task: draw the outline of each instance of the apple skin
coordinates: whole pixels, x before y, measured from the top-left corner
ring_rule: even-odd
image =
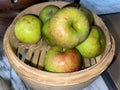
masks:
[[[92,12],[88,9],[85,7],[81,6],[80,8],[79,6],[79,10],[81,10],[87,18],[89,22],[89,23],[91,27],[94,21],[94,18]]]
[[[18,21],[16,22],[14,30],[16,38],[21,42],[24,43],[30,44],[34,44],[38,42],[41,38],[41,31],[42,23],[37,16],[26,14],[28,15],[25,15],[18,19]]]
[[[52,17],[60,8],[58,6],[52,5],[48,5],[42,9],[39,14],[39,17],[42,21],[44,23]]]
[[[96,26],[92,26],[91,31],[89,35],[85,41],[84,41],[76,47],[83,57],[88,58],[92,58],[96,57],[104,52],[106,45],[106,41],[105,36],[100,27]]]
[[[80,70],[82,65],[82,61],[81,56],[79,52],[76,48],[69,49],[67,48],[63,48],[55,46],[53,47],[51,47],[48,51],[45,57],[44,62],[44,67],[46,71],[57,73],[65,73],[72,72]]]
[[[62,8],[67,7],[71,7],[69,6],[74,7],[82,11],[83,13],[87,18],[91,27],[92,23],[93,25],[94,19],[92,12],[87,8],[79,4],[71,3],[66,5]]]
[[[87,19],[83,13],[79,10],[73,7],[67,7],[60,9],[50,20],[49,28],[49,32],[52,40],[55,44],[61,47],[68,48],[72,48],[74,47],[81,42],[88,36],[89,32],[89,23]]]
[[[55,45],[54,42],[53,43],[49,34],[49,26],[50,20],[47,20],[46,23],[43,24],[42,31],[42,35],[44,39],[48,45],[53,46]]]

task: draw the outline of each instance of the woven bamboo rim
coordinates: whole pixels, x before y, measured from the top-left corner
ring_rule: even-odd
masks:
[[[14,52],[14,48],[12,47],[14,43],[10,43],[10,34],[14,29],[14,25],[18,18],[20,18],[22,15],[32,13],[37,15],[39,14],[37,9],[35,8],[39,8],[41,9],[45,6],[51,4],[58,5],[56,6],[62,7],[67,4],[69,3],[67,2],[55,1],[57,2],[48,2],[34,5],[26,9],[19,14],[14,20],[8,28],[5,34],[3,42],[3,48],[6,56],[11,65],[20,76],[23,80],[23,81],[27,79],[31,81],[34,81],[35,83],[44,84],[56,86],[61,86],[72,85],[89,81],[91,79],[98,76],[99,75],[109,66],[112,61],[114,55],[115,49],[115,44],[114,39],[107,28],[104,23],[97,15],[93,13],[94,18],[95,22],[95,26],[96,25],[100,26],[105,34],[107,43],[105,52],[103,54],[96,58],[98,61],[98,62],[90,67],[76,72],[68,73],[52,73],[37,69],[26,64],[19,59]],[[29,82],[28,80],[27,82]]]

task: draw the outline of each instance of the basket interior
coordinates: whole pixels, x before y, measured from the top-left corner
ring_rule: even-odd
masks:
[[[10,35],[10,40],[11,46],[15,54],[19,59],[20,60],[26,64],[31,66],[35,68],[43,70],[44,68],[43,61],[46,54],[50,47],[48,44],[47,46],[47,44],[43,38],[36,44],[32,45],[28,44],[24,44],[18,41],[15,36],[14,33],[14,32],[12,29]],[[82,70],[90,67],[98,63],[105,58],[107,54],[108,54],[112,47],[112,40],[111,38],[109,44],[108,48],[106,45],[107,48],[104,53],[94,58],[83,58]]]

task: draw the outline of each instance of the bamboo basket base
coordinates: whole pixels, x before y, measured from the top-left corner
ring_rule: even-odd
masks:
[[[70,73],[52,73],[44,71],[44,67],[43,62],[45,56],[50,47],[51,46],[47,45],[43,38],[37,43],[33,45],[24,44],[19,42],[15,37],[14,32],[14,26],[17,20],[21,17],[26,14],[32,14],[39,15],[39,11],[44,7],[51,4],[56,5],[60,7],[62,7],[67,4],[69,4],[69,2],[55,1],[53,2],[47,2],[34,5],[24,10],[19,14],[18,14],[9,27],[8,27],[4,37],[3,43],[3,47],[5,54],[8,59],[8,60],[11,65],[22,79],[25,83],[29,85],[32,89],[37,90],[47,90],[51,88],[53,90],[79,90],[83,88],[88,85],[98,77],[110,64],[111,63],[114,56],[115,50],[115,44],[113,36],[111,34],[100,17],[93,13],[94,19],[94,24],[100,27],[103,31],[105,35],[106,39],[106,48],[103,54],[102,54],[95,58],[84,58],[83,63],[82,70]]]

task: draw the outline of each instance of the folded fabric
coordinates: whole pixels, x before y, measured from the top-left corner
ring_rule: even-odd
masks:
[[[13,68],[12,68],[8,62],[7,58],[4,56],[3,56],[1,61],[0,59],[0,76],[5,80],[9,81],[11,84],[11,86],[12,90],[30,90],[30,88],[26,85],[24,83],[20,78]]]

